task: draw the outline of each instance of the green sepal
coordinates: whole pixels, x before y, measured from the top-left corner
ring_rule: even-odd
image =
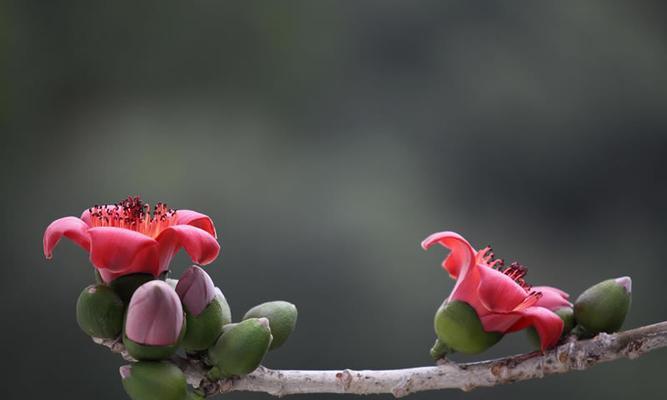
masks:
[[[268,351],[272,338],[268,320],[264,318],[259,319],[254,318],[243,321],[230,328],[222,334],[213,347],[209,349],[208,358],[219,368],[222,377],[227,378],[234,376],[243,376],[253,371],[257,368]]]
[[[232,320],[232,313],[229,304],[224,295],[220,289],[216,287],[216,291],[215,298],[220,304],[222,311],[223,319],[228,322],[224,324],[229,324]]]
[[[297,309],[294,304],[284,301],[273,301],[263,303],[254,307],[247,311],[242,320],[253,318],[268,318],[273,339],[269,350],[273,350],[281,346],[287,340],[289,336],[295,329],[298,315]]]
[[[188,399],[188,394],[186,378],[182,371],[173,364],[166,362],[147,362],[143,361],[121,367],[122,384],[126,392],[132,400],[184,400]]]
[[[231,314],[228,306],[224,307],[220,300],[217,296],[197,317],[186,310],[187,330],[182,342],[183,348],[188,352],[197,352],[206,350],[213,345],[222,332],[223,326],[231,322]]]
[[[448,354],[455,352],[445,344],[438,339],[436,339],[434,344],[430,350],[430,355],[434,360],[438,360],[444,358]]]
[[[488,332],[484,331],[482,324],[474,308],[462,301],[452,301],[444,303],[437,311],[434,318],[434,326],[437,337],[446,346],[455,351],[467,354],[475,354],[480,353],[500,341],[504,334],[497,332]]]
[[[563,307],[556,310],[555,313],[560,317],[563,322],[563,329],[561,337],[567,336],[573,329],[575,325],[574,310],[570,307]]]
[[[627,288],[617,282],[617,279],[610,279],[599,283],[585,290],[577,299],[574,306],[574,317],[578,325],[582,327],[585,333],[594,336],[601,332],[611,333],[619,331],[622,326],[631,304],[631,293]]]
[[[187,325],[185,317],[184,320],[180,335],[176,343],[171,345],[159,346],[149,345],[138,343],[128,338],[124,331],[122,336],[123,343],[130,355],[137,360],[146,361],[156,361],[168,359],[175,354],[179,347],[185,334]]]
[[[217,381],[223,378],[223,374],[217,366],[213,366],[212,368],[207,371],[206,376],[209,380],[213,381]]]
[[[152,274],[142,273],[135,273],[122,276],[110,282],[109,285],[118,295],[127,306],[133,294],[137,288],[145,283],[156,279]]]
[[[114,291],[105,285],[98,284],[88,286],[82,291],[78,298],[76,308],[76,315],[77,321],[81,329],[88,335],[94,337],[110,339],[117,338],[121,333],[123,322],[124,305],[121,299]]]
[[[225,325],[224,324],[222,332],[223,334],[227,332],[239,324],[240,323],[230,323]]]

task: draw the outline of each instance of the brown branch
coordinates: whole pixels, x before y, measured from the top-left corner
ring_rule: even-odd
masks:
[[[578,340],[571,338],[564,344],[543,354],[537,352],[472,363],[457,363],[446,361],[434,366],[389,370],[330,370],[326,371],[274,370],[263,367],[244,377],[231,380],[211,381],[206,378],[206,367],[201,361],[185,358],[172,359],[185,372],[189,383],[209,396],[230,391],[244,391],[263,392],[277,396],[307,393],[373,394],[390,393],[398,397],[421,391],[455,388],[467,391],[479,387],[487,387],[589,368],[597,364],[623,358],[634,359],[647,352],[667,346],[667,321],[614,334],[601,334],[590,340]],[[125,359],[133,361],[127,354],[122,344],[115,341],[95,339],[96,343],[109,347],[113,351],[122,354]]]

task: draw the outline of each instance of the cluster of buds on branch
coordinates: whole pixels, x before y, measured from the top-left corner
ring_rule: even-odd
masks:
[[[194,211],[171,209],[161,202],[153,210],[136,196],[112,205],[95,206],[84,211],[80,218],[67,217],[56,220],[47,227],[43,241],[45,257],[49,258],[62,236],[70,239],[90,253],[90,260],[96,271],[97,283],[85,288],[77,300],[76,319],[84,332],[94,338],[120,340],[129,354],[137,362],[120,367],[123,387],[132,400],[194,400],[205,394],[197,389],[189,389],[183,372],[171,359],[181,348],[188,358],[205,366],[207,378],[212,381],[244,376],[256,370],[268,352],[282,345],[295,328],[298,311],[293,304],[283,301],[266,302],[250,309],[239,322],[234,323],[229,305],[222,292],[203,269],[196,265],[190,267],[176,280],[167,278],[172,257],[182,248],[190,255],[194,263],[205,265],[215,260],[221,251],[214,225],[208,216]],[[572,305],[566,292],[550,286],[531,286],[526,280],[527,269],[516,262],[506,266],[503,260],[496,258],[490,247],[476,250],[459,234],[447,231],[433,234],[421,243],[425,250],[437,243],[451,250],[442,266],[456,282],[452,291],[435,313],[434,326],[437,338],[430,355],[437,360],[455,352],[477,354],[491,347],[509,333],[524,330],[541,351],[555,347],[569,334],[584,339],[602,332],[611,333],[620,330],[630,306],[631,296],[631,279],[627,277],[606,280],[585,290]]]
[[[197,360],[208,366],[208,375],[213,379],[240,377],[256,370],[268,352],[282,345],[295,328],[298,311],[293,304],[283,301],[266,302],[250,309],[238,323],[232,323],[232,314],[225,296],[201,267],[192,265],[177,280],[167,278],[170,261],[180,248],[184,248],[194,262],[202,265],[210,263],[218,256],[220,249],[213,223],[208,216],[189,210],[172,210],[160,202],[153,211],[137,197],[131,197],[117,204],[93,207],[85,211],[80,218],[67,217],[56,220],[47,227],[44,236],[44,253],[48,259],[61,237],[69,238],[90,253],[90,260],[95,269],[98,282],[85,288],[78,298],[76,310],[77,321],[84,332],[94,338],[122,340],[127,351],[137,362],[119,368],[123,386],[132,400],[190,400],[200,398],[202,394],[188,388],[183,370],[169,360],[181,348],[189,358]]]
[[[623,323],[631,303],[631,279],[627,277],[606,280],[591,287],[582,293],[573,305],[568,300],[570,295],[559,289],[547,286],[531,286],[524,279],[528,269],[515,262],[506,267],[502,259],[496,259],[490,247],[477,251],[460,234],[446,231],[433,234],[422,242],[422,248],[427,249],[435,244],[439,244],[449,249],[450,253],[441,266],[457,281],[452,292],[438,309],[434,318],[434,326],[437,339],[430,353],[434,359],[440,359],[453,352],[477,354],[496,344],[507,333],[525,330],[533,343],[543,351],[556,346],[566,335],[573,334],[580,338],[592,337],[602,332],[611,333],[618,331]]]

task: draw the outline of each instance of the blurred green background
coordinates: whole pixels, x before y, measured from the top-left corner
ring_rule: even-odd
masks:
[[[130,194],[209,214],[222,234],[223,254],[207,269],[227,296],[237,318],[256,303],[277,298],[297,303],[300,313],[297,330],[288,343],[265,360],[268,367],[297,369],[394,368],[431,364],[428,354],[433,339],[432,314],[454,285],[439,265],[446,251],[422,252],[418,243],[431,232],[448,229],[460,232],[476,246],[492,244],[498,256],[528,265],[530,283],[559,286],[575,296],[591,284],[607,278],[630,274],[634,280],[633,305],[626,328],[667,319],[665,249],[667,234],[667,33],[665,2],[407,1],[162,2],[26,1],[6,2],[1,22],[6,80],[0,105],[3,130],[4,221],[2,298],[3,399],[125,399],[118,373],[121,359],[91,342],[77,327],[73,310],[79,291],[93,279],[86,253],[64,240],[49,263],[41,253],[42,230],[55,218],[77,214],[92,204],[116,201]],[[625,398],[662,399],[666,390],[667,351],[657,351],[635,361],[620,361],[581,372],[466,393],[452,391],[415,394],[412,399],[502,399]],[[507,337],[489,353],[457,360],[480,359],[530,350],[522,333]],[[172,265],[176,276],[190,263],[182,253]],[[228,399],[270,399],[269,395],[234,393]],[[307,398],[338,399],[352,396],[316,395]]]

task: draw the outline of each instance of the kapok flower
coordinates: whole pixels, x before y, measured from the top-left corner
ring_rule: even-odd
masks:
[[[494,254],[489,247],[477,251],[462,237],[457,233],[446,231],[433,234],[422,242],[422,246],[425,250],[438,243],[452,251],[442,264],[456,283],[447,301],[459,300],[467,303],[474,308],[478,315],[485,331],[507,333],[534,326],[540,338],[541,347],[543,351],[557,343],[563,330],[563,320],[553,312],[559,308],[572,306],[568,301],[568,294],[559,289],[545,286],[532,287],[525,282],[526,268],[515,262],[505,269],[503,260],[493,258]]]
[[[150,205],[146,204],[138,197],[129,197],[125,200],[113,205],[95,206],[84,211],[80,218],[71,216],[55,220],[46,229],[43,239],[43,247],[46,258],[51,259],[53,250],[63,235],[90,253],[90,261],[99,272],[105,282],[109,282],[121,276],[134,273],[149,273],[157,277],[168,269],[171,260],[181,247],[191,256],[193,262],[204,265],[212,262],[218,256],[220,249],[213,223],[208,216],[191,210],[176,210],[168,208],[166,204],[157,203],[151,212]]]

